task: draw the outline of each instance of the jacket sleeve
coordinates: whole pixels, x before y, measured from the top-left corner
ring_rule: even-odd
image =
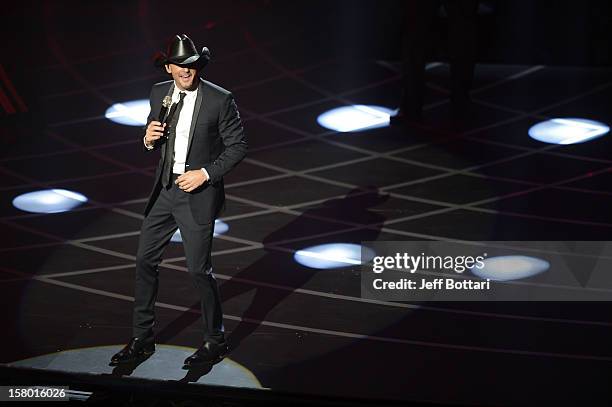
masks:
[[[146,124],[142,129],[142,133],[140,137],[140,141],[142,145],[143,150],[146,152],[150,152],[154,151],[158,149],[161,143],[154,143],[152,149],[148,149],[144,143],[144,139],[147,127],[151,121],[156,120],[155,114],[153,110],[153,100],[154,88],[152,88],[149,99],[150,105],[150,112],[147,119]]]
[[[238,109],[232,94],[230,92],[225,98],[220,110],[218,127],[220,136],[225,149],[212,163],[205,167],[206,172],[209,174],[210,182],[214,183],[219,181],[245,157],[248,148],[247,141]]]

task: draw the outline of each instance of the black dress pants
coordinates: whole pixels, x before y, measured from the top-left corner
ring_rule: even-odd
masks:
[[[171,185],[167,188],[163,188],[148,215],[143,221],[140,236],[136,262],[135,299],[133,318],[133,336],[146,337],[152,335],[155,318],[154,308],[158,290],[159,278],[158,266],[164,250],[178,226],[182,237],[188,270],[200,295],[201,301],[201,312],[204,329],[204,340],[217,344],[224,341],[224,330],[222,320],[222,312],[217,282],[212,272],[211,251],[214,228],[214,223],[203,225],[197,224],[193,217],[189,202],[189,193],[182,191],[174,182],[177,175],[173,175]]]

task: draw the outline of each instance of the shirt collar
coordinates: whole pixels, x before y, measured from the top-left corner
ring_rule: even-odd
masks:
[[[179,94],[181,92],[185,92],[186,94],[185,98],[189,99],[191,98],[195,98],[197,95],[197,91],[198,93],[199,85],[195,90],[191,91],[185,90],[183,91],[179,89],[175,84],[174,86],[174,90],[172,96],[172,100],[178,100],[180,99]]]

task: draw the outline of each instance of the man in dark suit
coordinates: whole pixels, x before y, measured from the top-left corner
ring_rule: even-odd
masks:
[[[134,312],[133,317],[133,336],[127,345],[110,359],[113,364],[135,361],[154,352],[155,348],[153,329],[155,320],[154,309],[158,285],[158,265],[164,250],[178,226],[182,237],[188,270],[201,296],[201,309],[204,328],[204,341],[197,351],[184,361],[187,366],[220,361],[228,350],[224,335],[220,298],[211,263],[211,249],[215,219],[224,207],[224,194],[223,177],[243,159],[247,150],[247,144],[237,106],[230,92],[199,77],[199,73],[209,60],[208,48],[198,52],[190,38],[185,35],[176,35],[169,44],[167,52],[158,54],[157,64],[172,76],[172,80],[155,84],[150,95],[151,112],[143,141],[146,151],[160,150],[161,156],[155,175],[153,190],[147,203],[137,251]],[[166,106],[162,110],[162,100]]]

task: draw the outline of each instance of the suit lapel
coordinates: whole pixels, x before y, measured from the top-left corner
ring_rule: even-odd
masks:
[[[166,96],[168,96],[172,97],[174,91],[175,85],[173,80],[170,84],[169,89],[166,94]],[[161,154],[162,162],[165,158],[165,151],[166,149],[164,144],[164,148],[161,149]],[[155,120],[157,120],[156,118]]]
[[[192,144],[195,128],[195,127],[202,104],[203,98],[204,88],[203,83],[200,79],[198,87],[198,91],[194,108],[190,129],[189,134],[188,142],[187,153],[189,152]]]

